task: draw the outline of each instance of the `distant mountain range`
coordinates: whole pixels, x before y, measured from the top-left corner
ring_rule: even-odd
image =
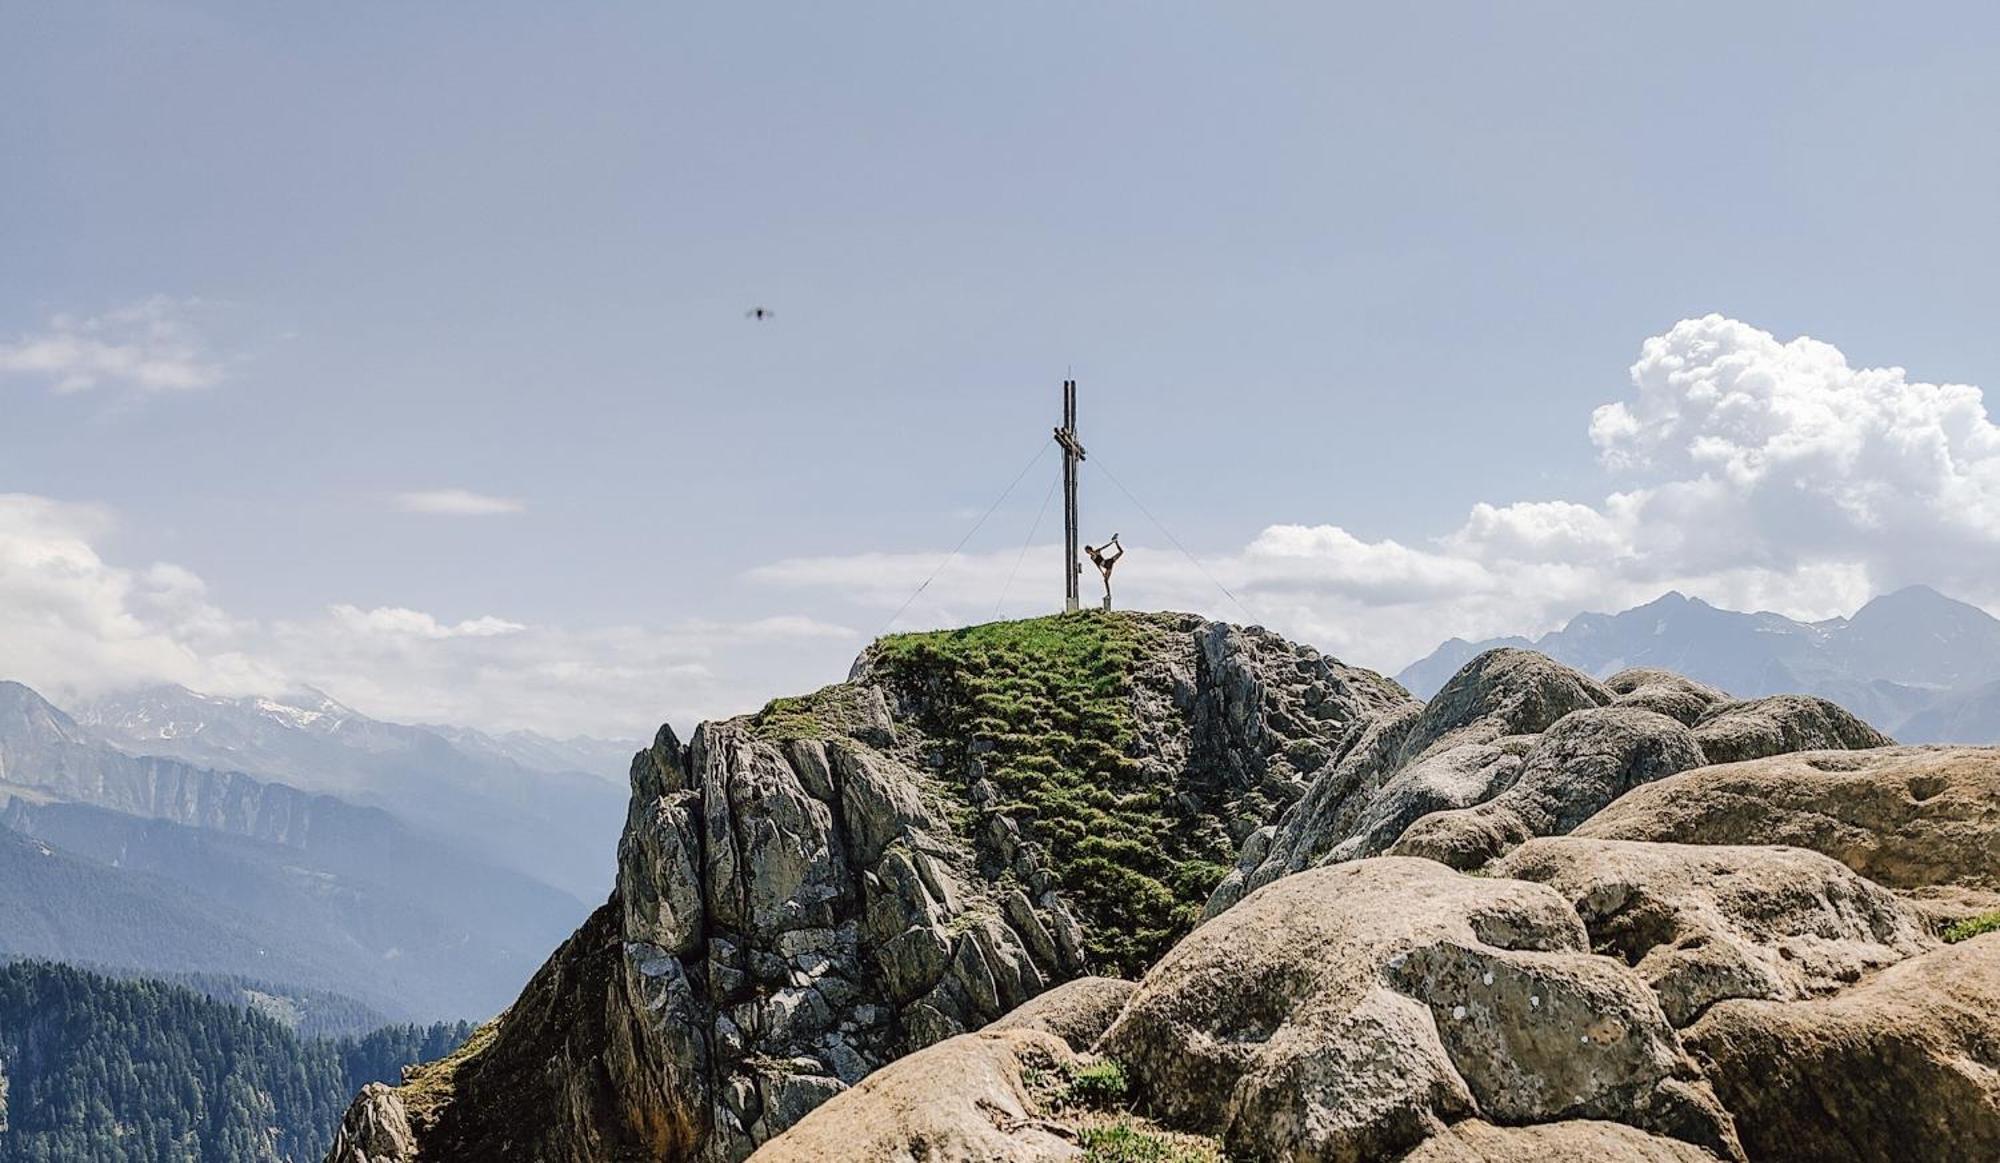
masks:
[[[216,770],[235,771],[384,809],[501,865],[545,881],[590,902],[609,891],[613,867],[603,844],[623,825],[628,767],[640,744],[589,739],[557,740],[524,731],[495,736],[464,728],[419,727],[371,719],[315,690],[277,697],[227,698],[205,695],[177,686],[156,686],[100,698],[76,708],[76,721],[101,740],[132,755],[171,757]]]
[[[1742,697],[1794,692],[1830,697],[1903,742],[2000,743],[2000,619],[1922,585],[1874,598],[1852,616],[1808,623],[1767,612],[1746,613],[1722,609],[1675,592],[1620,614],[1585,613],[1540,638],[1507,637],[1473,643],[1454,637],[1395,677],[1414,693],[1427,699],[1471,657],[1497,646],[1526,647],[1602,677],[1631,666],[1657,666],[1689,675]]]
[[[626,750],[607,743],[442,732],[372,720],[319,695],[282,699],[217,699],[172,687],[94,702],[74,718],[19,683],[0,682],[0,952],[171,973],[226,973],[347,994],[395,1018],[485,1017],[506,1003],[553,941],[567,935],[609,888],[611,857],[624,814],[623,757],[611,771],[582,772],[565,765]]]

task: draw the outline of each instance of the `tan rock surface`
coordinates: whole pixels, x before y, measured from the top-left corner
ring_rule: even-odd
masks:
[[[1278,880],[1196,930],[1152,969],[1098,1048],[1121,1062],[1141,1095],[1165,1123],[1219,1134],[1233,1153],[1252,1159],[1390,1159],[1468,1116],[1518,1124],[1594,1117],[1621,1120],[1736,1157],[1729,1121],[1696,1076],[1650,990],[1620,962],[1590,954],[1583,926],[1560,895],[1541,885],[1460,875],[1434,862],[1390,857],[1311,870]]]
[[[1863,751],[1806,752],[1688,771],[1632,791],[1576,829],[1577,836],[1713,844],[1782,844],[1822,852],[1877,883],[1900,890],[1952,886],[1989,892],[2000,891],[2000,748],[1897,747]]]
[[[1963,1163],[2000,1159],[2000,932],[1910,959],[1833,998],[1802,1002],[1727,1001],[1718,1004],[1685,1035],[1719,1093],[1730,1107],[1750,1157],[1769,1163],[1839,1163],[1855,1161]]]
[[[1616,1123],[1593,1120],[1579,1120],[1525,1127],[1499,1127],[1477,1119],[1457,1123],[1404,1156],[1398,1163],[1656,1163],[1714,1163],[1715,1157],[1702,1149]]]
[[[1057,1036],[1078,1052],[1088,1050],[1111,1025],[1137,988],[1137,983],[1114,978],[1100,977],[1082,977],[1049,990],[1004,1015],[986,1027],[984,1033],[1012,1029],[1036,1030]]]
[[[1735,997],[1793,1000],[1828,994],[1859,980],[1862,975],[1935,947],[1919,916],[1903,900],[1824,855],[1798,848],[1664,844],[1570,837],[1533,839],[1495,865],[1493,874],[1547,884],[1571,901],[1599,952],[1624,959],[1651,985],[1675,1026],[1687,1026],[1715,1001]]]
[[[1037,1030],[1012,1029],[960,1035],[898,1060],[823,1104],[750,1156],[757,1163],[834,1163],[843,1159],[873,1163],[1050,1163],[1081,1158],[1082,1152],[1068,1129],[1039,1115],[1029,1072],[1055,1073],[1075,1064],[1075,1056],[1060,1038]]]

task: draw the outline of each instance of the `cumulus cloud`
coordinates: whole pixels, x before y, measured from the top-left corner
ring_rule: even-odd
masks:
[[[1584,609],[1624,609],[1674,587],[1736,608],[1767,609],[1812,619],[1850,612],[1875,593],[1924,581],[1971,600],[2000,608],[2000,434],[1977,387],[1915,381],[1901,368],[1852,368],[1837,347],[1804,336],[1786,341],[1739,321],[1712,315],[1684,321],[1643,343],[1625,397],[1595,409],[1586,431],[1606,476],[1606,492],[1597,498],[1475,503],[1458,528],[1419,542],[1362,539],[1334,524],[1272,525],[1243,547],[1187,561],[1171,545],[1128,539],[1134,555],[1118,576],[1121,602],[1134,607],[1175,606],[1233,618],[1249,616],[1369,665],[1396,668],[1452,635],[1473,637],[1546,630]],[[936,554],[867,555],[782,561],[750,572],[751,581],[835,592],[863,605],[895,608],[938,559]],[[946,625],[987,604],[1008,555],[955,563],[904,616],[908,625]]]
[[[211,387],[223,379],[223,362],[212,353],[191,319],[196,302],[157,296],[95,316],[53,315],[40,330],[0,343],[0,375],[42,380],[59,393],[78,392],[102,386],[123,388],[142,393],[162,393]]]
[[[483,494],[461,488],[444,488],[403,492],[394,497],[396,506],[405,512],[449,516],[478,516],[512,514],[524,511],[526,505],[519,500]]]
[[[482,615],[453,620],[417,609],[336,604],[302,617],[265,621],[233,617],[215,602],[200,576],[172,564],[120,566],[104,555],[116,535],[115,515],[101,507],[14,493],[0,496],[0,676],[25,682],[62,704],[112,689],[165,681],[220,694],[270,694],[312,685],[369,714],[405,721],[448,722],[501,730],[529,727],[552,733],[644,738],[663,720],[686,727],[699,718],[754,709],[774,693],[766,676],[806,660],[820,673],[836,673],[860,645],[856,631],[798,613],[740,621],[701,619],[650,626],[574,628]]]

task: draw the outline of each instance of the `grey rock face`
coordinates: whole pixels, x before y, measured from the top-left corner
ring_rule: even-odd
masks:
[[[1319,773],[1274,828],[1249,838],[1233,869],[1212,894],[1202,914],[1210,918],[1248,893],[1280,877],[1322,863],[1357,859],[1382,853],[1416,820],[1432,812],[1479,804],[1513,783],[1536,736],[1569,713],[1610,704],[1614,694],[1593,679],[1525,650],[1497,649],[1473,658],[1428,704],[1402,703],[1373,721],[1348,752]]]
[[[1633,667],[1618,672],[1604,682],[1616,697],[1615,705],[1636,707],[1657,712],[1693,728],[1712,707],[1731,701],[1728,695],[1716,688],[1670,671],[1655,668]]]
[[[1892,745],[1894,741],[1827,699],[1801,695],[1775,695],[1757,699],[1716,705],[1704,713],[1694,732],[1711,764],[1728,763],[1802,751],[1834,749],[1866,749]]]
[[[1533,652],[1501,647],[1467,662],[1428,705],[1406,704],[1375,719],[1351,749],[1319,772],[1277,823],[1250,835],[1202,911],[1211,918],[1258,888],[1303,869],[1388,853],[1429,857],[1462,869],[1475,868],[1534,836],[1565,834],[1634,787],[1717,761],[1702,740],[1724,749],[1785,748],[1823,738],[1835,746],[1871,747],[1881,736],[1843,711],[1815,700],[1778,697],[1737,704],[1715,689],[1657,669],[1629,668],[1603,684]]]
[[[1703,752],[1686,726],[1655,712],[1632,707],[1598,707],[1568,714],[1543,734],[1528,753],[1512,786],[1476,806],[1431,814],[1411,825],[1390,851],[1426,857],[1463,869],[1475,868],[1533,836],[1565,834],[1633,787],[1703,765]]]
[[[403,1104],[392,1088],[380,1083],[371,1083],[362,1090],[343,1120],[328,1156],[328,1163],[397,1163],[412,1158],[415,1152],[415,1142]]]
[[[1442,741],[1490,740],[1504,736],[1541,733],[1571,712],[1610,704],[1615,696],[1607,687],[1586,675],[1531,651],[1503,648],[1481,654],[1466,664],[1424,707],[1424,713],[1405,745],[1403,757],[1406,761],[1431,751]]]
[[[1109,1022],[1122,987],[1101,983],[1026,1003],[1087,974],[1091,929],[1058,876],[1035,820],[1002,811],[977,746],[931,728],[961,718],[955,675],[889,670],[865,654],[849,682],[742,719],[702,724],[686,747],[666,728],[636,763],[613,900],[544,969],[483,1051],[458,1064],[449,1105],[412,1123],[424,1157],[742,1159],[822,1103],[911,1052],[981,1028],[1013,1011],[1016,1023],[1081,1039]],[[1132,628],[1129,758],[1176,824],[1213,837],[1221,854],[1301,792],[1310,772],[1346,753],[1380,714],[1408,701],[1395,684],[1269,634],[1178,615],[1115,615]],[[575,1034],[555,1023],[558,1011],[595,1014],[607,1069],[580,1064]]]

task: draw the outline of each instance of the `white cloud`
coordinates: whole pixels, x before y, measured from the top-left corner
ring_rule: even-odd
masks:
[[[209,388],[223,379],[223,363],[211,353],[191,319],[195,302],[158,296],[99,315],[83,317],[61,314],[50,317],[42,329],[0,344],[0,374],[43,380],[59,393],[78,392],[102,386],[120,387],[147,394]]]
[[[406,512],[434,515],[469,516],[512,514],[524,511],[525,504],[518,500],[483,494],[460,488],[445,488],[400,493],[395,498],[396,506]]]
[[[315,615],[267,622],[232,617],[214,603],[199,576],[170,563],[130,568],[107,561],[100,548],[115,536],[115,520],[106,509],[16,494],[0,496],[0,677],[26,682],[61,704],[107,689],[164,681],[222,694],[276,693],[309,684],[369,714],[403,721],[448,722],[501,730],[529,727],[558,735],[649,736],[662,720],[687,727],[700,718],[752,710],[776,692],[764,676],[790,668],[836,677],[861,643],[856,631],[803,615],[785,614],[745,621],[691,620],[654,627],[624,626],[574,629],[484,615],[454,620],[416,609],[335,604]]]
[[[1786,342],[1743,323],[1714,315],[1684,321],[1642,344],[1629,398],[1596,408],[1587,429],[1612,489],[1600,499],[1477,502],[1459,527],[1424,544],[1362,539],[1332,524],[1271,526],[1238,551],[1208,555],[1195,567],[1169,546],[1128,539],[1133,552],[1116,576],[1122,605],[1172,606],[1238,619],[1244,614],[1216,585],[1227,586],[1257,619],[1365,664],[1394,669],[1453,634],[1471,637],[1543,630],[1584,609],[1621,609],[1675,587],[1726,605],[1818,618],[1851,611],[1875,593],[1920,580],[1988,606],[2000,605],[2000,435],[1976,387],[1913,382],[1902,368],[1852,369],[1837,348],[1806,337]],[[894,609],[938,560],[937,554],[866,555],[782,561],[749,572],[751,581],[832,592],[864,605]],[[955,562],[898,625],[945,625],[989,606],[1011,554]]]
[[[447,626],[429,613],[398,607],[380,607],[365,611],[351,605],[337,604],[329,610],[332,620],[344,629],[358,633],[432,640],[471,637],[492,637],[523,632],[527,627],[522,624],[486,616]]]

